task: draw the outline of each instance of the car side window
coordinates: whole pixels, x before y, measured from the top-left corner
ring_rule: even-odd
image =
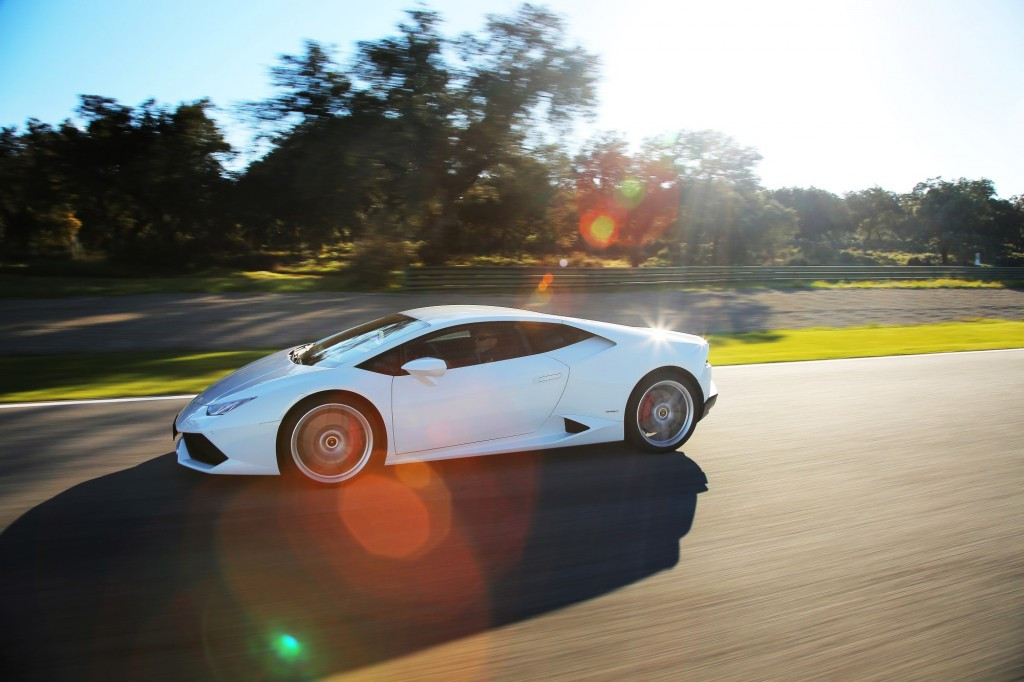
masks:
[[[405,344],[404,362],[421,357],[436,357],[445,361],[449,369],[454,369],[522,357],[530,354],[529,347],[516,323],[512,322],[485,322],[459,326],[442,331]]]
[[[444,360],[449,369],[465,366],[472,363],[470,357],[472,350],[472,341],[469,330],[465,328],[443,330],[435,334],[410,342],[404,346],[403,362],[425,357],[432,357]]]
[[[403,364],[401,346],[384,352],[357,365],[359,368],[380,374],[384,374],[392,376],[397,376],[407,374],[400,368]]]
[[[589,338],[594,335],[566,324],[541,322],[484,322],[448,328],[406,343],[379,355],[359,365],[363,369],[393,376],[406,375],[400,367],[409,361],[424,357],[434,357],[444,360],[449,370],[492,362],[497,362],[556,350]]]
[[[560,323],[536,322],[521,322],[520,326],[528,339],[533,353],[545,353],[565,347],[594,336],[593,334],[569,325]]]

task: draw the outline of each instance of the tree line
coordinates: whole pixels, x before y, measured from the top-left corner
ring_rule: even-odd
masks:
[[[352,264],[369,272],[480,254],[554,255],[580,253],[627,259],[635,265],[819,264],[877,262],[878,254],[900,252],[912,263],[969,263],[979,251],[989,263],[1024,264],[1024,198],[999,199],[990,180],[928,178],[903,195],[875,187],[840,196],[817,188],[765,189],[755,171],[761,154],[716,131],[682,131],[648,140],[635,152],[616,134],[600,134],[572,153],[564,142],[574,122],[595,112],[598,58],[568,41],[562,19],[543,8],[525,4],[510,16],[490,16],[481,32],[450,38],[440,33],[441,16],[427,8],[410,11],[393,36],[359,43],[351,62],[340,65],[326,45],[308,40],[301,54],[283,56],[270,73],[274,96],[240,107],[259,134],[265,152],[241,171],[229,172],[224,165],[234,152],[212,116],[209,99],[170,107],[149,100],[134,108],[102,96],[82,95],[77,118],[54,126],[30,118],[23,130],[0,130],[0,243],[4,260],[98,256],[143,269],[175,269],[251,261],[258,254],[314,254],[343,243],[353,245]]]

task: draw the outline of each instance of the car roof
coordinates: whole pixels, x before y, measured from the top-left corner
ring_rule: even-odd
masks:
[[[482,305],[445,305],[425,307],[404,311],[404,314],[432,325],[444,325],[454,323],[463,323],[508,320],[533,320],[553,322],[561,322],[562,318],[534,311],[503,307]]]

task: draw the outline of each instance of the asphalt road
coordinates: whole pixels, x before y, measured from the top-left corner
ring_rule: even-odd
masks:
[[[1024,350],[726,368],[716,370],[722,398],[684,450],[669,456],[642,455],[618,445],[397,467],[359,487],[336,490],[286,486],[277,478],[217,478],[180,469],[168,454],[170,421],[180,402],[0,410],[0,619],[0,667],[6,679],[289,679],[338,675],[369,679],[522,680],[540,679],[803,680],[1017,680],[1024,677]]]
[[[829,326],[839,327],[872,324],[918,324],[978,318],[1021,319],[1024,315],[1024,290],[952,290],[853,289],[849,290],[745,290],[701,291],[561,292],[552,296],[532,291],[505,294],[425,292],[419,293],[210,294],[206,295],[175,294],[44,299],[0,299],[0,354],[36,354],[161,349],[235,350],[281,348],[309,341],[393,312],[429,305],[477,303],[530,308],[547,312],[631,325],[658,326],[699,334]]]

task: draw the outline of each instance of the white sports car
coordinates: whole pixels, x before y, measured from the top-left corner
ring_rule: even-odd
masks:
[[[239,369],[206,389],[176,416],[173,429],[179,464],[213,474],[299,474],[321,483],[338,484],[373,466],[627,440],[649,451],[668,452],[684,443],[718,398],[705,339],[677,332],[619,325],[490,306],[444,306],[421,308],[383,317],[315,342],[275,353]]]

